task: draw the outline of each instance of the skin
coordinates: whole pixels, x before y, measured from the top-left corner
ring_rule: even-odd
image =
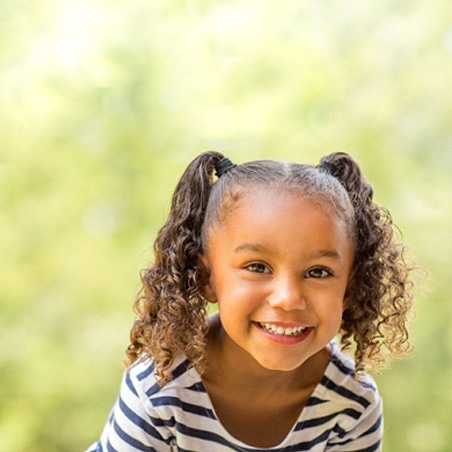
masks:
[[[203,380],[218,416],[224,427],[235,437],[252,446],[259,447],[271,447],[279,444],[290,431],[310,396],[322,377],[330,357],[329,344],[340,328],[343,311],[347,304],[354,250],[343,221],[318,204],[291,193],[267,189],[247,192],[231,208],[221,224],[214,226],[208,237],[207,254],[199,257],[203,268],[203,294],[209,301],[218,302],[219,313],[212,317],[207,350],[208,369],[203,376]],[[274,329],[303,328],[300,333],[280,335],[268,330],[268,326]]]

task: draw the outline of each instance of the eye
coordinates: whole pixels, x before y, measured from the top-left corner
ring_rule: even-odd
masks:
[[[270,271],[268,267],[262,263],[254,262],[255,263],[248,264],[245,268],[250,271],[254,273],[270,273]]]
[[[310,278],[314,278],[318,279],[321,278],[325,278],[332,275],[331,271],[328,270],[324,268],[318,267],[319,268],[314,268],[310,270],[307,272],[307,276]]]

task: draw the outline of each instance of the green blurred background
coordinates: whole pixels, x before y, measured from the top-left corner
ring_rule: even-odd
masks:
[[[419,299],[412,334],[417,351],[377,377],[385,402],[386,430],[385,451],[452,451],[452,311],[448,283],[452,252],[451,172],[452,168],[452,5],[450,0],[423,1],[355,0],[151,0],[0,0],[0,451],[52,452],[81,451],[98,438],[120,384],[124,351],[133,317],[131,306],[139,285],[139,271],[149,263],[155,233],[165,218],[173,189],[184,168],[198,153],[211,149],[221,150],[237,162],[268,157],[316,164],[321,156],[339,149],[357,157],[375,188],[377,201],[389,208],[417,262],[429,269],[429,290]]]

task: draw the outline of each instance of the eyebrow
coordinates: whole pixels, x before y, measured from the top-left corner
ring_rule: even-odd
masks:
[[[327,257],[336,259],[341,261],[342,259],[342,257],[340,253],[335,250],[322,250],[317,253],[313,254],[312,258],[313,257]]]
[[[253,251],[257,252],[268,251],[267,248],[259,244],[251,243],[244,243],[235,248],[233,252],[249,251]],[[321,250],[312,254],[309,258],[320,258],[324,257],[331,258],[342,261],[342,256],[338,251],[334,250]]]
[[[240,245],[234,249],[234,252],[249,251],[264,251],[265,249],[265,247],[261,245],[257,244],[249,243],[245,243]]]

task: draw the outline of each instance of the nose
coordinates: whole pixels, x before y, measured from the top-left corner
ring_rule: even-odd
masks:
[[[300,310],[306,309],[306,301],[303,292],[302,283],[299,278],[286,276],[278,278],[274,282],[274,286],[272,287],[272,291],[268,299],[271,307],[281,309],[285,311]]]

